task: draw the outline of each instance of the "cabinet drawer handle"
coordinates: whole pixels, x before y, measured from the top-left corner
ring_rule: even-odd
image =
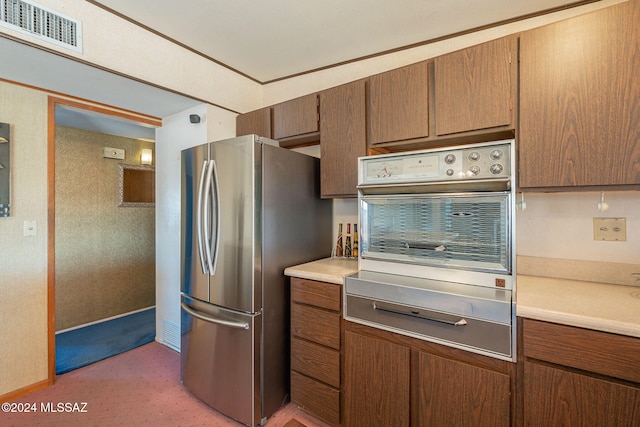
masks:
[[[374,301],[372,304],[374,310],[384,311],[396,314],[414,317],[426,320],[439,322],[456,326],[463,326],[467,324],[466,320],[460,317],[426,310],[419,310],[414,308],[404,307]]]

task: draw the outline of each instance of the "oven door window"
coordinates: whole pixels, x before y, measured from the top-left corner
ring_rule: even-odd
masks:
[[[362,258],[425,265],[510,273],[511,269],[510,253],[511,249],[510,193],[493,193],[450,195],[445,194],[412,196],[363,196],[360,200],[360,249]]]

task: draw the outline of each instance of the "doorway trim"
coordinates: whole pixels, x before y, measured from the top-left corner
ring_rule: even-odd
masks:
[[[47,202],[47,226],[48,230],[47,239],[47,312],[48,357],[48,385],[54,385],[56,376],[55,343],[55,132],[56,122],[55,115],[56,105],[62,105],[89,112],[110,116],[117,119],[130,121],[145,126],[162,127],[162,119],[134,112],[103,104],[99,104],[75,98],[64,98],[49,95],[48,99],[47,126],[47,187],[48,191]]]

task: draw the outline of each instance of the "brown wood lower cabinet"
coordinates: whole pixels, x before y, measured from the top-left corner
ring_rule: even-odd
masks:
[[[522,363],[523,392],[522,401],[524,426],[640,426],[640,339],[631,337],[527,319],[522,319],[520,323],[524,356]]]
[[[424,352],[417,352],[413,355],[416,360],[413,378],[416,384],[412,405],[412,426],[510,426],[511,384],[509,375],[482,368],[466,363],[437,356]]]
[[[341,422],[341,350],[342,346],[341,331],[341,299],[342,291],[340,285],[297,278],[291,278],[291,401],[301,408],[332,425],[338,426]]]
[[[358,334],[346,331],[345,336],[345,369],[344,382],[345,404],[344,418],[345,426],[393,426],[400,427],[409,425],[410,403],[410,351],[408,347],[384,340]]]
[[[640,426],[640,389],[563,369],[556,368],[535,363],[525,362],[524,370],[525,384],[524,394],[525,398],[525,425],[530,426]]]
[[[513,421],[513,415],[516,365],[512,363],[352,323],[345,321],[344,370],[343,380],[344,404],[344,425],[349,427],[362,426],[511,426]]]

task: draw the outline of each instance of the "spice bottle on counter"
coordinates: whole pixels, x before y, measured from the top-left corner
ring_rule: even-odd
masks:
[[[351,235],[350,224],[348,222],[347,227],[347,232],[345,236],[345,243],[344,256],[348,258],[352,257]]]
[[[357,258],[359,254],[358,235],[357,227],[357,223],[354,223],[353,241],[352,246],[352,256]]]
[[[342,236],[343,229],[343,225],[341,222],[339,225],[339,229],[337,241],[335,249],[335,256],[338,257],[343,257],[344,254],[343,249],[343,234]]]

